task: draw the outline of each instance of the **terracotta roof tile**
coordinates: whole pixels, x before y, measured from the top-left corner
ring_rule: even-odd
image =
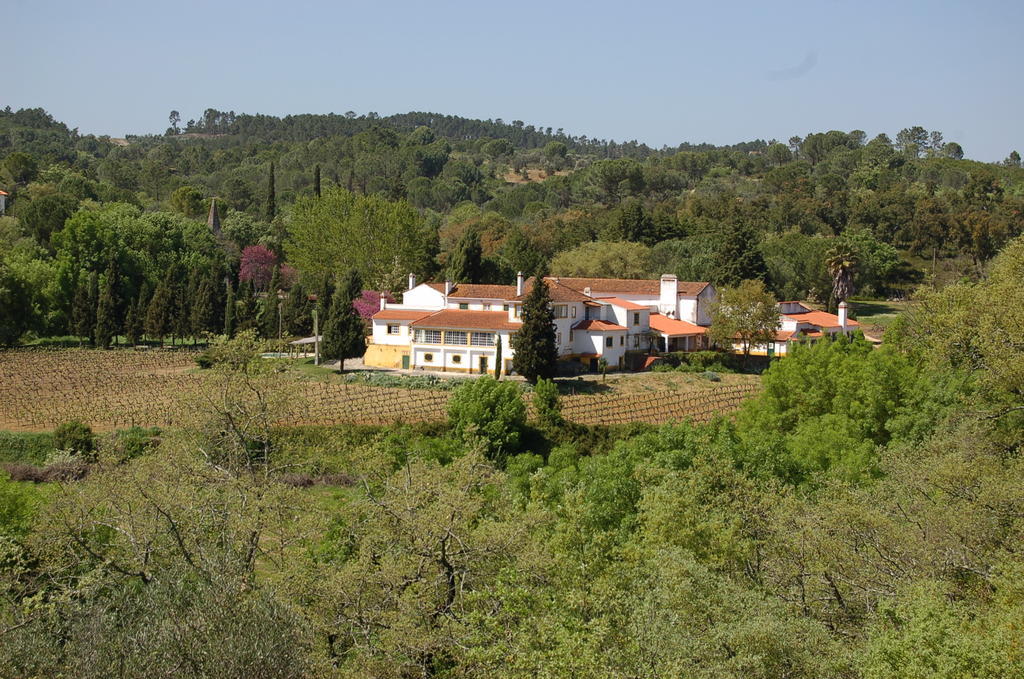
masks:
[[[645,306],[614,297],[600,297],[599,300],[627,310],[649,310],[650,306]]]
[[[453,288],[449,294],[449,298],[468,299],[496,299],[507,300],[516,297],[516,287],[512,285],[468,284],[453,284]],[[445,283],[427,283],[428,286],[440,292],[444,293]]]
[[[624,326],[601,320],[580,320],[571,327],[575,330],[608,331],[627,331],[628,329]]]
[[[706,334],[707,328],[700,326],[682,320],[669,318],[659,313],[652,313],[650,317],[650,327],[657,332],[671,336],[690,336]]]
[[[601,294],[637,294],[659,296],[660,292],[660,280],[597,278],[559,277],[559,281],[564,285],[582,292],[589,287],[592,295]],[[685,296],[697,296],[708,286],[709,282],[695,282],[679,281],[677,285],[678,293]]]
[[[550,297],[552,302],[586,302],[592,299],[584,294],[561,283],[560,279],[552,278],[544,278],[548,286]],[[522,295],[512,298],[516,301],[522,301],[528,296],[534,284],[535,278],[531,277],[524,284],[524,292]]]
[[[425,317],[431,315],[434,311],[428,311],[412,309],[384,309],[375,313],[371,318],[375,320],[405,320],[414,321]]]
[[[813,310],[801,313],[796,313],[782,314],[787,318],[791,319],[798,322],[803,322],[823,328],[839,328],[840,324],[838,316],[821,311]],[[847,323],[847,328],[858,327],[860,325],[857,321],[848,318]]]
[[[430,314],[411,323],[412,326],[426,328],[474,329],[493,330],[517,330],[521,327],[521,323],[513,323],[508,321],[508,313],[503,311],[482,311],[451,309],[444,309]]]

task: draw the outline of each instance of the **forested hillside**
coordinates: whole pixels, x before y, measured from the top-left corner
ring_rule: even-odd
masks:
[[[868,140],[863,131],[811,133],[784,143],[756,141],[725,148],[690,144],[660,149],[575,136],[517,122],[481,121],[436,114],[262,116],[210,110],[186,123],[173,111],[166,134],[115,139],[78,134],[41,110],[0,111],[0,187],[9,193],[8,218],[0,222],[0,295],[9,314],[0,341],[13,342],[24,333],[85,335],[93,340],[96,307],[110,278],[112,326],[124,336],[132,309],[137,331],[154,337],[223,331],[227,296],[232,295],[243,327],[260,325],[260,294],[277,268],[284,272],[275,285],[327,292],[336,273],[355,267],[370,288],[398,290],[405,272],[470,281],[510,281],[516,271],[627,277],[673,272],[683,279],[728,284],[760,277],[778,297],[831,301],[830,258],[853,263],[855,293],[867,297],[903,296],[923,281],[978,277],[984,265],[1024,224],[1024,172],[1014,151],[1001,166],[968,161],[960,145],[916,126]],[[144,320],[160,287],[179,307],[156,311],[149,326]],[[223,233],[217,238],[202,233],[214,197]],[[324,246],[334,255],[329,269],[311,263]],[[468,270],[458,262],[482,260]]]

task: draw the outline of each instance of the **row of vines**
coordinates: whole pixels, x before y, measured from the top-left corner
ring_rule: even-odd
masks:
[[[190,421],[206,375],[192,371],[194,355],[183,351],[17,350],[0,352],[0,430],[47,430],[75,418],[101,431],[132,426],[172,426]],[[288,389],[289,397],[279,410],[281,424],[340,424],[385,425],[444,420],[451,392],[297,379]],[[738,384],[688,391],[654,391],[638,394],[573,395],[562,398],[564,418],[584,425],[621,424],[636,422],[661,423],[684,420],[704,422],[719,414],[731,412],[758,390],[757,384]]]

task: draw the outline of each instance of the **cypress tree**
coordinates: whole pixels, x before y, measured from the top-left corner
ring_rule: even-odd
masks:
[[[224,313],[223,332],[228,338],[232,337],[234,333],[235,317],[235,295],[234,288],[229,279],[225,278],[226,296]]]
[[[134,303],[129,303],[128,305],[123,327],[123,333],[129,346],[133,346],[139,344],[143,334],[143,325],[146,313],[145,301],[147,296],[145,290],[140,290],[139,294]]]
[[[97,302],[96,319],[94,333],[97,346],[106,349],[110,347],[111,341],[115,335],[119,325],[116,316],[117,303],[115,290],[117,281],[117,271],[115,262],[111,261],[105,274],[102,291]]]
[[[170,332],[172,324],[172,302],[171,298],[173,281],[169,270],[157,286],[147,308],[145,323],[145,330],[147,335],[158,340],[162,347],[165,336]]]
[[[553,313],[548,287],[541,276],[537,276],[528,295],[523,302],[521,328],[511,337],[511,345],[514,352],[513,363],[514,370],[532,384],[536,384],[539,378],[551,379],[555,376],[558,357]]]
[[[196,286],[195,295],[193,299],[190,318],[191,324],[191,333],[194,338],[212,330],[214,314],[214,307],[213,290],[208,276],[202,276]]]
[[[273,162],[270,163],[268,185],[266,203],[266,220],[271,223],[276,215],[275,177],[275,167]]]
[[[85,276],[79,276],[79,283],[74,296],[72,311],[72,319],[73,331],[79,338],[80,346],[84,337],[91,345],[93,341],[93,334],[95,329],[98,291],[98,277],[95,271]]]
[[[338,282],[331,300],[331,304],[323,326],[323,338],[322,349],[325,359],[339,359],[339,371],[343,371],[345,358],[357,358],[363,356],[366,348],[364,323],[353,305],[354,300],[362,294],[362,281],[357,271],[351,269]]]
[[[196,280],[195,275],[190,275],[188,282],[179,279],[177,269],[172,280],[171,293],[170,298],[172,343],[175,335],[181,338],[183,343],[185,338],[191,331],[191,303],[195,296]]]
[[[482,278],[482,249],[479,232],[472,228],[465,232],[458,242],[446,272],[447,279],[457,283],[480,283]]]
[[[260,306],[258,322],[261,335],[266,339],[274,339],[278,337],[279,315],[278,306],[280,302],[278,295],[281,286],[279,266],[275,265],[268,288]]]
[[[316,164],[314,172],[314,194],[317,198],[321,198],[321,169],[319,164]]]
[[[502,372],[502,341],[500,335],[496,335],[496,350],[495,363],[494,376],[496,380],[500,380]]]

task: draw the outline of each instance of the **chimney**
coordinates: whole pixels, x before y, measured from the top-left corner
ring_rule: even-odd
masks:
[[[524,282],[523,271],[517,272],[516,286],[517,292],[517,296],[521,296],[523,293]]]
[[[411,290],[416,287],[416,275],[413,273],[408,273],[408,290]]]
[[[583,293],[588,297],[592,296],[592,288],[588,286],[584,288]]]
[[[447,298],[450,294],[452,290],[452,281],[446,279],[444,287],[444,294],[447,302]]]
[[[659,311],[664,314],[674,317],[678,314],[678,280],[676,275],[672,274],[663,274],[660,278]]]
[[[839,324],[841,328],[844,333],[847,329],[848,320],[848,304],[844,301],[838,305],[838,314]]]
[[[379,306],[380,310],[384,310],[386,306],[387,301],[385,292],[380,292]]]

